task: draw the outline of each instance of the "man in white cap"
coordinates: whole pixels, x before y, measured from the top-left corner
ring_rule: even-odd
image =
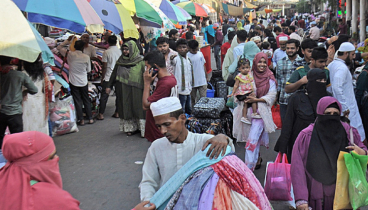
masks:
[[[139,186],[141,201],[149,201],[156,192],[188,161],[198,152],[205,149],[210,144],[212,144],[207,154],[211,158],[217,158],[220,154],[225,152],[227,145],[231,146],[233,152],[235,151],[232,140],[222,134],[215,136],[207,134],[200,134],[189,132],[186,128],[185,124],[186,118],[179,100],[177,97],[168,97],[151,104],[150,108],[154,117],[156,125],[164,136],[164,137],[154,141],[148,150],[142,170],[142,180]]]
[[[276,49],[272,58],[272,70],[273,68],[275,72],[276,71],[277,63],[278,61],[287,56],[286,51],[286,43],[289,39],[290,38],[286,36],[282,36],[278,38],[280,39],[279,40],[280,48]]]
[[[350,125],[358,130],[362,141],[364,141],[365,137],[364,129],[359,111],[355,97],[353,85],[352,76],[349,70],[348,66],[352,63],[355,56],[355,49],[354,45],[349,42],[345,42],[340,45],[339,51],[338,49],[334,60],[327,66],[330,71],[330,77],[332,87],[332,91],[333,95],[341,104],[343,113],[342,114],[346,116],[348,115],[350,120]]]
[[[313,40],[317,41],[320,37],[320,30],[317,26],[316,22],[314,21],[310,23],[311,27],[309,34],[309,38],[311,38]]]

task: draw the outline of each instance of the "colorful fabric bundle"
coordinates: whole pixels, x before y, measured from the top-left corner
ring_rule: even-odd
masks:
[[[153,197],[150,201],[156,205],[157,209],[173,210],[180,209],[191,209],[206,210],[210,209],[233,210],[241,210],[245,209],[252,210],[268,210],[272,208],[264,191],[258,180],[245,164],[234,153],[230,153],[228,148],[227,153],[224,157],[220,156],[217,161],[212,161],[212,164],[208,165],[201,164],[203,167],[193,167],[199,163],[210,160],[204,153],[199,160],[198,157],[202,151],[198,153],[173,176]],[[183,173],[185,171],[186,178],[184,180]],[[176,190],[173,194],[171,190]]]
[[[56,100],[54,103],[50,103],[49,107],[51,124],[52,126],[52,132],[53,136],[56,135],[62,135],[68,133],[77,132],[79,131],[77,127],[76,120],[76,115],[74,106],[74,102],[72,96],[68,96],[62,99],[56,98]]]

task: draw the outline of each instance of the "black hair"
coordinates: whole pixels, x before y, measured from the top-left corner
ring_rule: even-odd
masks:
[[[178,32],[179,31],[175,29],[171,29],[169,33],[169,38],[173,37],[171,36],[177,34]]]
[[[254,30],[261,30],[261,27],[257,25],[257,26],[254,27]]]
[[[300,44],[299,40],[293,39],[289,39],[286,43],[286,44],[290,44],[294,43],[296,48],[299,48]]]
[[[247,32],[244,30],[238,30],[237,33],[237,37],[241,42],[245,42],[247,38]]]
[[[274,30],[275,34],[277,32],[282,32],[282,31],[281,27],[277,26],[275,28],[274,26]]]
[[[188,45],[188,43],[186,39],[181,39],[183,38],[179,39],[176,43],[176,48],[177,48],[181,45]]]
[[[228,34],[228,40],[231,40],[235,37],[236,33],[235,31],[230,31]]]
[[[337,50],[339,49],[341,44],[344,42],[348,42],[351,37],[351,36],[344,34],[340,34],[342,35],[339,35],[338,39],[332,43],[334,46],[336,51]]]
[[[287,26],[287,24],[285,22],[280,25],[282,26]]]
[[[240,57],[237,65],[238,69],[241,65],[249,64],[247,65],[250,65],[250,61],[247,59],[243,57],[241,59]]]
[[[187,31],[185,37],[187,40],[191,40],[194,39],[193,32],[191,31]]]
[[[12,57],[2,56],[0,56],[0,64],[2,65],[6,65],[10,64],[12,59],[14,59]]]
[[[313,48],[312,54],[311,57],[315,60],[322,59],[326,59],[328,58],[328,54],[326,49],[323,47],[315,47],[317,48]]]
[[[342,18],[341,20],[340,18],[338,22],[343,22]]]
[[[158,45],[166,43],[169,44],[169,39],[166,37],[158,37],[156,41],[156,45],[158,46]]]
[[[270,29],[265,29],[264,32],[265,33],[267,37],[274,37]]]
[[[228,22],[228,20],[226,19],[224,19],[224,23],[227,24]]]
[[[251,22],[247,19],[245,22],[248,24]]]
[[[337,54],[339,56],[343,56],[345,52],[338,51]]]
[[[179,119],[179,118],[183,113],[184,115],[183,109],[180,109],[169,113],[170,115],[170,117],[175,117],[173,118]]]
[[[113,46],[117,44],[117,37],[115,35],[111,35],[107,38],[109,39],[107,40],[109,45]]]
[[[293,32],[295,32],[295,28],[296,30],[295,26],[289,26],[289,29]]]
[[[257,20],[257,18],[253,18],[252,21]]]
[[[209,20],[209,25],[213,24],[212,23],[212,20]]]
[[[274,23],[276,23],[276,19],[275,19],[271,21],[273,22],[272,23],[276,24]]]
[[[309,49],[307,48],[312,49],[318,46],[316,42],[316,41],[313,40],[309,38],[308,38],[304,40],[303,40],[301,44],[301,48],[304,50]]]
[[[32,79],[34,81],[36,81],[38,79],[42,79],[44,78],[44,74],[43,63],[40,55],[37,59],[37,60],[31,63],[31,62],[24,61],[24,68],[25,70]]]
[[[263,22],[262,18],[259,22],[261,25]]]
[[[147,63],[151,65],[152,66],[156,65],[155,64],[159,67],[163,68],[166,67],[166,62],[165,57],[160,51],[156,50],[150,52],[145,55],[143,60],[149,62]]]
[[[77,40],[74,45],[74,48],[77,50],[83,51],[85,43],[81,40]]]
[[[268,42],[264,42],[261,44],[261,48],[264,49],[268,49],[270,47],[270,43]]]
[[[188,40],[188,47],[191,49],[195,49],[199,47],[199,45],[198,41],[194,40],[190,40],[189,42]]]

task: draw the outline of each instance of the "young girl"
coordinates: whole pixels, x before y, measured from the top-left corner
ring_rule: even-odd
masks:
[[[227,97],[231,97],[235,95],[239,101],[244,101],[249,95],[253,93],[254,88],[253,87],[253,78],[250,74],[250,62],[249,60],[244,58],[240,58],[238,62],[238,69],[240,73],[235,77],[235,84],[231,95]],[[243,117],[241,118],[241,122],[248,124],[251,124],[251,122],[247,117],[247,115],[248,103],[244,103],[243,111],[242,113]],[[252,103],[252,108],[253,112],[252,114],[252,118],[261,118],[261,117],[257,112],[257,103]]]

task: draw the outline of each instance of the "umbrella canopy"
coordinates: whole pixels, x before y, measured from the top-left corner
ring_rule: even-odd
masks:
[[[192,19],[192,16],[186,11],[182,8],[177,6],[178,9],[183,13],[184,17],[185,17],[189,20]]]
[[[183,2],[187,2],[190,0],[175,0],[170,2],[174,3],[172,4],[177,4]]]
[[[247,8],[243,8],[231,5],[230,5],[223,3],[222,2],[222,6],[225,13],[232,16],[242,16],[246,13],[252,10],[254,9]]]
[[[15,4],[19,7],[19,9],[28,13],[28,21],[35,23],[39,23],[59,28],[67,29],[79,33],[83,33],[86,29],[92,33],[103,33],[104,25],[102,21],[90,4],[85,0],[46,0],[13,0]]]
[[[95,10],[100,17],[104,24],[106,29],[110,30],[116,34],[118,34],[123,31],[126,38],[130,37],[138,39],[139,37],[139,33],[132,19],[129,14],[129,13],[121,3],[117,1],[115,3],[111,1],[101,0],[88,0],[91,5]]]
[[[191,2],[183,2],[176,4],[176,5],[182,8],[188,12],[191,15],[203,17],[208,17],[208,15],[206,11],[197,3]]]
[[[2,0],[0,3],[0,55],[18,58],[25,61],[31,62],[35,62],[41,52],[44,52],[42,58],[43,56],[44,61],[53,64],[53,56],[51,52],[46,44],[40,35],[33,26],[29,24],[29,23],[24,16],[17,6],[10,0]]]
[[[252,4],[246,1],[244,1],[245,4],[247,8],[252,8],[253,9],[259,7],[257,6]]]
[[[186,24],[188,19],[191,19],[191,16],[185,16],[185,12],[184,14],[178,7],[167,0],[151,0],[150,2],[160,9],[173,23],[178,23],[182,25],[184,25]]]
[[[154,27],[161,27],[163,23],[163,21],[160,16],[156,9],[152,7],[149,3],[143,0],[124,0],[124,6],[130,13],[131,17],[132,16],[136,15],[137,17],[145,20],[152,23]]]
[[[206,4],[200,4],[205,10],[207,13],[216,13],[216,10],[210,6]]]

